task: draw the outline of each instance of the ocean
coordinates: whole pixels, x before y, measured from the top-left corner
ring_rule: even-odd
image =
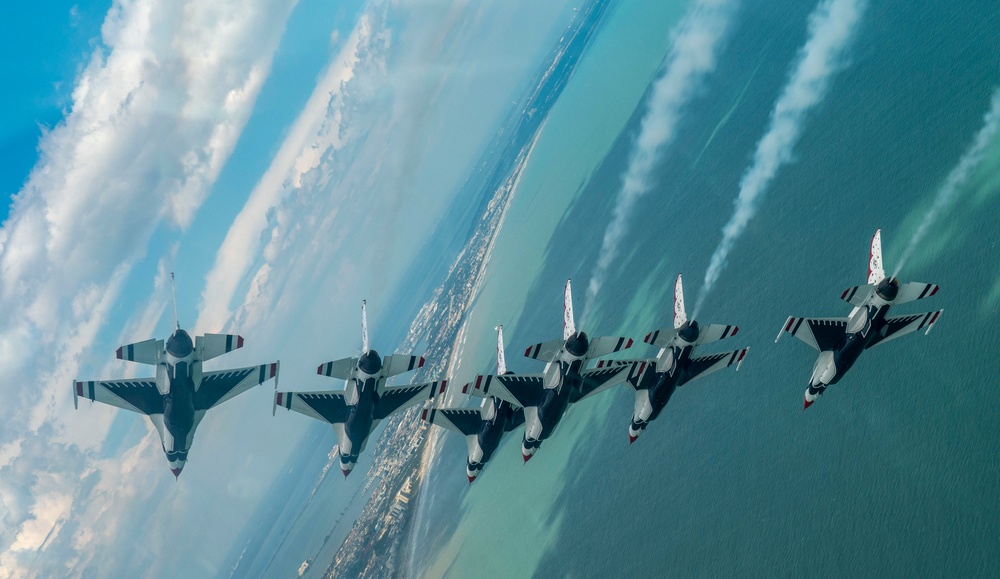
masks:
[[[729,369],[679,389],[661,416],[633,446],[626,440],[634,393],[623,387],[577,405],[528,465],[518,455],[521,430],[510,436],[473,486],[465,482],[465,442],[448,435],[438,449],[413,537],[410,574],[428,576],[755,576],[997,576],[1000,570],[1000,501],[997,497],[997,399],[1000,286],[996,234],[1000,206],[1000,152],[996,142],[899,274],[902,280],[941,284],[935,297],[899,307],[898,314],[945,309],[932,334],[909,336],[865,353],[847,376],[804,413],[801,402],[816,353],[795,339],[773,340],[787,316],[844,317],[851,307],[838,299],[842,290],[865,282],[870,235],[881,227],[887,272],[892,271],[946,178],[978,132],[1000,77],[1000,14],[991,3],[881,3],[868,5],[822,100],[806,113],[790,161],[779,168],[698,316],[702,323],[739,324],[739,335],[702,352],[751,347],[740,373]],[[808,33],[813,3],[743,2],[714,69],[685,108],[676,139],[663,152],[653,174],[655,185],[636,205],[618,256],[593,304],[582,303],[643,114],[649,87],[670,47],[670,32],[687,5],[650,2],[617,3],[543,126],[496,242],[453,378],[456,382],[492,367],[495,325],[504,324],[509,367],[518,373],[539,371],[542,365],[519,355],[527,345],[561,336],[561,288],[566,278],[574,280],[578,324],[591,335],[642,335],[671,324],[673,276],[683,272],[690,309],[752,157]],[[650,356],[656,352],[640,342],[627,355]]]

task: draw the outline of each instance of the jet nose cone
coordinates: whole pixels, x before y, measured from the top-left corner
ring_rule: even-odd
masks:
[[[638,437],[637,435],[634,435],[630,433],[629,436],[629,441],[630,445],[636,441]]]
[[[476,478],[476,476],[474,475],[467,475],[468,480],[470,485],[471,485]]]
[[[528,454],[522,453],[523,462],[526,463],[533,457],[533,454]]]
[[[171,468],[170,470],[175,477],[175,481],[178,477],[182,470],[182,468]]]
[[[813,401],[815,400],[811,401],[807,398],[804,398],[804,405],[803,410],[807,409],[815,402]]]
[[[349,469],[341,468],[345,480],[350,473],[352,471]]]

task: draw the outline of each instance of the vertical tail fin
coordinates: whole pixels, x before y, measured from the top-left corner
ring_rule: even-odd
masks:
[[[564,326],[563,339],[565,340],[576,334],[575,323],[573,311],[571,285],[571,281],[569,278],[565,286],[564,297]]]
[[[367,353],[369,350],[368,327],[367,323],[366,306],[366,302],[367,301],[363,300],[362,305],[362,353]]]
[[[505,357],[503,340],[502,325],[497,327],[497,375],[504,375],[507,371],[505,361]]]
[[[173,313],[175,324],[175,329],[180,329],[177,311],[177,305],[175,291],[174,277],[174,273],[171,271],[170,276],[171,292],[173,308]]]
[[[871,244],[868,271],[868,275],[867,284],[878,284],[886,277],[883,266],[881,239],[881,231],[879,228],[873,236]]]
[[[675,282],[674,303],[674,328],[677,329],[683,326],[687,321],[687,316],[685,308],[681,274],[678,274]]]

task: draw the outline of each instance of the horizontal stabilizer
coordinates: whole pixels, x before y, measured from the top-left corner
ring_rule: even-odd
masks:
[[[651,332],[646,335],[643,340],[646,343],[661,348],[665,347],[675,336],[675,329],[672,327],[665,327]]]
[[[867,284],[853,287],[845,290],[840,297],[843,300],[855,306],[859,306],[864,303],[874,289],[874,285],[870,284]]]
[[[547,363],[553,360],[565,344],[565,341],[557,339],[530,346],[526,349],[524,355],[527,357],[536,359]]]
[[[592,358],[597,358],[629,348],[634,344],[632,338],[622,337],[603,336],[591,340],[588,355]]]
[[[383,366],[383,372],[386,377],[390,377],[420,368],[424,365],[425,359],[419,356],[403,355],[392,355],[384,357]]]
[[[701,327],[698,337],[693,345],[703,345],[731,337],[736,335],[739,330],[738,326],[732,325],[711,324]]]
[[[144,364],[157,365],[160,360],[160,355],[164,348],[164,344],[163,340],[152,339],[130,344],[119,347],[116,353],[116,357],[122,360],[131,361]]]
[[[324,363],[319,365],[317,369],[318,374],[339,379],[346,380],[350,378],[351,374],[358,362],[358,358],[345,358],[338,360]]]
[[[935,284],[929,284],[918,282],[910,282],[901,285],[896,297],[893,303],[897,305],[914,301],[935,295],[939,289],[939,286]]]
[[[776,338],[775,343],[779,340],[783,333],[787,332],[819,351],[831,350],[836,347],[845,334],[847,325],[847,318],[803,318],[789,317]]]
[[[206,361],[237,349],[243,346],[244,340],[241,336],[229,334],[204,334],[206,335],[196,337],[196,348],[202,361]]]
[[[887,318],[883,330],[867,348],[870,348],[918,330],[923,330],[926,336],[936,323],[943,310],[938,311],[902,316]]]

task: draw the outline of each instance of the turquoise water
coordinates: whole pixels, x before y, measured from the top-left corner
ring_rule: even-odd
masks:
[[[850,311],[838,298],[842,290],[865,280],[869,236],[881,226],[887,271],[894,265],[942,182],[978,130],[994,86],[1000,83],[1000,19],[990,3],[913,5],[897,2],[870,5],[850,52],[850,65],[835,78],[825,99],[808,117],[793,163],[782,167],[701,315],[702,322],[739,323],[742,332],[719,348],[749,345],[752,349],[739,374],[728,370],[682,389],[643,437],[630,447],[625,436],[634,396],[627,390],[609,392],[572,410],[535,459],[522,467],[515,434],[473,486],[465,485],[463,442],[447,439],[428,484],[427,510],[415,543],[415,569],[432,576],[611,576],[990,576],[1000,574],[1000,502],[996,495],[997,398],[1000,280],[995,238],[1000,199],[1000,160],[997,146],[901,274],[902,279],[938,283],[943,287],[933,299],[901,307],[901,313],[946,309],[933,334],[906,338],[866,353],[846,377],[805,413],[801,401],[815,352],[795,340],[772,341],[787,315],[840,316]],[[630,32],[655,17],[620,5],[549,118],[496,244],[486,284],[469,319],[469,336],[456,376],[486,370],[492,357],[492,327],[502,321],[508,342],[508,366],[521,373],[540,368],[518,354],[526,345],[559,336],[561,284],[573,276],[579,301],[592,270],[642,108],[635,109],[652,74],[639,65],[605,85],[600,72],[616,59],[615,46],[643,46],[659,60],[669,47],[667,33],[680,12],[660,13],[662,35]],[[669,323],[672,278],[683,271],[691,304],[739,183],[805,34],[810,4],[745,2],[716,72],[690,106],[679,136],[658,167],[658,186],[639,203],[619,261],[612,269],[585,328],[589,333],[639,336]],[[635,355],[654,353],[640,345]]]

